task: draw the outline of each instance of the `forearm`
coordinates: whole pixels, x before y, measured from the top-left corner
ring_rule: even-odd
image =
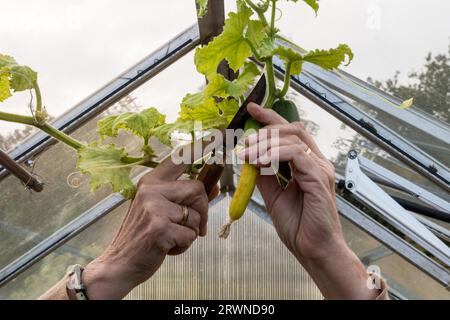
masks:
[[[382,291],[378,289],[373,289],[368,286],[370,276],[363,265],[358,258],[345,243],[337,244],[326,258],[315,261],[301,261],[301,262],[326,299],[364,300],[373,300],[378,298]]]
[[[82,283],[87,287],[87,295],[90,300],[118,300],[124,297],[134,288],[135,284],[126,279],[117,271],[115,269],[113,265],[108,266],[101,258],[98,258],[87,265],[82,274]],[[64,278],[40,297],[39,300],[69,300],[66,288],[68,278],[66,275]]]

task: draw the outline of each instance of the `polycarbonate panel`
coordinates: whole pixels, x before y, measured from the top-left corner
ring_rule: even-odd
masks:
[[[46,150],[34,160],[33,172],[38,175],[45,184],[43,193],[29,193],[13,175],[0,180],[0,269],[13,261],[37,244],[110,194],[110,187],[105,187],[91,194],[87,178],[76,172],[76,153],[69,148],[59,143]],[[97,138],[96,129],[96,123],[98,119],[112,113],[128,110],[137,111],[154,105],[162,112],[168,115],[167,121],[175,120],[179,108],[179,104],[186,92],[195,92],[204,82],[204,78],[197,73],[193,64],[193,54],[191,53],[178,61],[173,65],[138,89],[125,99],[100,116],[90,121],[74,133],[74,137],[84,141],[91,141]],[[115,142],[124,147],[132,154],[138,155],[141,142],[138,138],[124,132]],[[190,75],[190,77],[178,77],[179,74]],[[140,169],[135,169],[134,174],[138,173]],[[107,139],[105,143],[111,142]]]
[[[273,227],[248,209],[242,220],[232,226],[230,237],[225,240],[218,238],[218,232],[227,218],[227,214],[231,197],[227,197],[210,207],[208,227],[208,236],[199,240],[183,257],[168,257],[163,266],[155,276],[132,292],[127,299],[215,299],[219,300],[244,299],[322,299],[321,294],[309,276],[294,257],[281,242]]]

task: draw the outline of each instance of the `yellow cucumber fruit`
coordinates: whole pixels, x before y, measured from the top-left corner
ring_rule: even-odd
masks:
[[[229,219],[225,225],[222,228],[219,234],[220,237],[226,239],[230,233],[230,228],[232,224],[243,216],[252,196],[256,186],[257,179],[259,175],[259,170],[252,165],[247,163],[243,165],[239,181],[233,198],[230,205],[229,214]],[[257,121],[251,119],[247,121],[245,128],[246,135],[249,133],[253,133],[262,127]]]

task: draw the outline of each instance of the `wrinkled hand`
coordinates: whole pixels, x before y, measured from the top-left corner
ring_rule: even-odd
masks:
[[[176,166],[168,159],[141,179],[136,197],[131,206],[116,237],[104,254],[86,267],[85,272],[86,282],[91,282],[88,286],[88,296],[92,299],[98,298],[105,299],[118,299],[123,297],[136,286],[151,277],[159,268],[167,255],[177,255],[185,252],[198,237],[206,235],[207,225],[208,198],[202,183],[198,181],[175,181],[185,172],[186,166],[182,165]],[[189,211],[188,219],[185,225],[181,225],[184,216],[183,206],[187,207]],[[105,296],[105,292],[111,294]]]
[[[343,238],[335,201],[335,182],[334,167],[323,155],[312,138],[299,122],[291,124],[272,110],[262,108],[254,104],[249,104],[248,109],[252,116],[261,123],[267,126],[254,135],[247,137],[249,147],[245,152],[246,159],[256,159],[256,166],[264,166],[275,161],[284,162],[289,162],[293,173],[293,181],[283,191],[274,175],[267,176],[261,175],[258,181],[258,187],[264,199],[268,212],[281,239],[290,251],[299,259],[314,259],[321,258],[328,253],[330,247],[334,247],[337,242],[342,242]],[[278,130],[278,138],[273,137],[273,130]],[[258,150],[262,145],[267,152]]]
[[[254,160],[256,165],[262,167],[278,162],[289,162],[292,172],[293,180],[283,191],[274,175],[260,175],[258,182],[258,187],[264,199],[268,213],[281,240],[294,255],[309,273],[325,297],[331,299],[375,299],[381,292],[367,288],[367,282],[369,277],[363,265],[345,243],[336,206],[334,167],[322,154],[313,139],[304,129],[300,123],[289,123],[271,109],[264,109],[255,104],[249,104],[248,109],[253,118],[267,126],[247,139],[248,148],[238,155],[247,160]],[[272,130],[278,130],[278,139],[271,139],[276,136]]]

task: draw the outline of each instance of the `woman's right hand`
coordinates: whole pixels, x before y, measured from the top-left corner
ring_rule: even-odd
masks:
[[[248,109],[253,118],[266,126],[256,134],[247,137],[248,148],[239,156],[247,160],[255,160],[256,166],[263,167],[276,162],[289,162],[292,170],[293,180],[283,191],[274,175],[260,175],[258,186],[266,205],[267,210],[282,241],[306,269],[327,298],[374,298],[373,291],[367,291],[367,282],[368,276],[362,264],[345,243],[336,205],[334,167],[320,151],[313,139],[305,130],[300,123],[289,123],[272,110],[263,108],[255,104],[249,104]],[[262,146],[266,151],[260,152]],[[355,285],[347,287],[351,282]],[[277,136],[273,130],[278,130]]]

